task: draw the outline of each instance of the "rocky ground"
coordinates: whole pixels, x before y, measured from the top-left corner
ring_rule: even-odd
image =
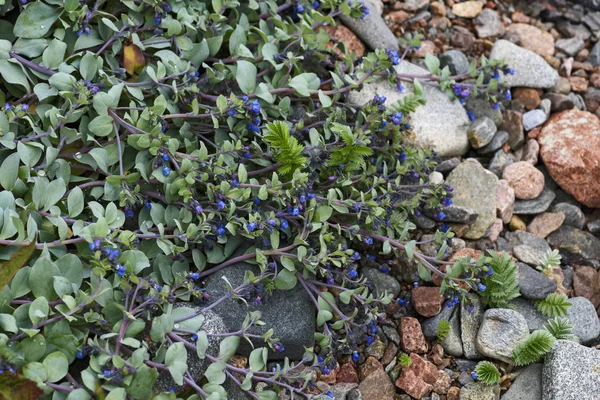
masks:
[[[406,301],[387,310],[389,317],[372,344],[361,349],[360,360],[340,359],[338,368],[319,379],[314,393],[332,392],[336,400],[439,399],[567,400],[572,399],[597,399],[600,395],[600,353],[595,346],[599,343],[600,268],[600,6],[593,0],[563,1],[531,1],[386,0],[370,1],[371,14],[362,21],[343,19],[343,25],[330,29],[334,36],[359,55],[371,48],[398,48],[397,38],[410,30],[426,35],[422,47],[399,69],[420,73],[426,53],[433,53],[456,75],[467,71],[470,61],[483,55],[491,59],[504,59],[516,74],[507,77],[513,97],[495,111],[486,101],[469,100],[465,108],[434,88],[426,88],[427,104],[416,111],[412,122],[417,138],[434,146],[443,160],[429,180],[454,186],[454,205],[445,210],[449,224],[458,237],[454,239],[451,257],[477,255],[483,250],[509,251],[518,261],[521,296],[512,302],[513,309],[488,309],[476,302],[473,312],[467,312],[459,305],[446,308],[436,286],[412,286],[413,271],[394,267],[389,274],[365,266],[362,270],[378,291],[388,290]],[[541,328],[547,319],[530,302],[556,291],[568,293],[572,305],[567,315],[581,344],[559,340],[543,362],[519,369],[510,365],[510,355],[516,343],[532,331]],[[470,372],[482,358],[494,362],[503,374],[501,385],[492,386],[474,382]],[[382,82],[371,84],[352,94],[355,102],[365,103],[377,93],[393,101],[403,96]],[[550,277],[536,270],[545,252],[557,248],[562,256],[562,266]],[[443,318],[450,322],[450,335],[440,343],[435,340],[437,322]],[[419,223],[424,239],[436,223],[424,215]],[[400,368],[398,356],[406,352],[413,362],[409,368]],[[435,255],[438,249],[424,244],[422,251]]]

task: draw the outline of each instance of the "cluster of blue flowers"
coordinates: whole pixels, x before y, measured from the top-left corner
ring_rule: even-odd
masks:
[[[387,55],[390,61],[393,65],[398,65],[400,61],[400,57],[397,51],[389,49],[386,50],[386,55]]]
[[[243,101],[247,104],[246,108],[252,121],[247,126],[248,131],[253,132],[259,134],[261,133],[260,126],[262,122],[260,117],[261,107],[259,102],[256,98],[250,103],[248,105],[248,97],[243,95]]]
[[[466,104],[466,99],[470,96],[471,92],[471,88],[462,84],[458,83],[451,86],[452,89],[454,94],[459,100],[462,105]]]

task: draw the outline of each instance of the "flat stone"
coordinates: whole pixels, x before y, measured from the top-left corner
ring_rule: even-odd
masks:
[[[451,316],[449,320],[450,325],[450,329],[446,338],[440,342],[446,354],[452,356],[459,357],[464,355],[461,335],[460,318],[458,307]]]
[[[371,12],[364,18],[355,18],[348,16],[340,15],[339,17],[343,23],[365,42],[369,48],[373,50],[378,49],[399,49],[399,42],[387,25],[380,14],[375,12]],[[372,0],[365,0],[366,5],[373,10],[374,8]]]
[[[543,364],[539,363],[535,363],[526,367],[521,371],[508,390],[501,398],[501,400],[542,400],[542,374]]]
[[[539,88],[550,88],[554,87],[559,77],[558,73],[539,55],[505,40],[498,40],[494,45],[490,54],[490,60],[502,60],[515,71],[515,75],[509,75],[504,78],[510,87],[517,87],[521,86]]]
[[[478,382],[468,384],[460,389],[459,400],[498,400],[500,397],[500,385],[489,385]]]
[[[477,336],[477,348],[479,352],[488,357],[500,360],[508,363],[512,363],[512,352],[516,347],[519,342],[529,335],[527,322],[523,316],[514,310],[508,309],[489,309],[484,314],[482,323]]]
[[[582,230],[585,222],[585,216],[579,207],[568,203],[558,203],[552,206],[551,212],[556,213],[562,213],[565,217],[563,224],[569,226]]]
[[[522,215],[526,215],[537,214],[544,212],[549,208],[556,195],[553,191],[545,187],[541,194],[537,198],[530,200],[516,200],[514,208],[514,214]]]
[[[543,173],[530,164],[524,161],[520,161],[507,166],[502,173],[502,177],[514,190],[515,198],[523,200],[529,200],[537,198],[543,192],[545,179]]]
[[[593,305],[596,309],[600,304],[600,275],[594,268],[586,266],[579,266],[574,273],[573,280],[573,289],[576,295],[587,298]]]
[[[475,360],[483,358],[477,346],[477,337],[483,318],[484,307],[481,303],[480,298],[472,294],[468,294],[473,308],[470,313],[467,306],[461,306],[460,312],[461,330],[461,338],[463,346],[463,352],[465,357],[472,360]]]
[[[456,306],[448,307],[448,300],[443,306],[439,314],[430,318],[423,320],[421,324],[423,333],[426,338],[431,340],[435,338],[437,334],[436,330],[439,323],[442,319],[449,321],[454,313]]]
[[[315,317],[316,313],[314,305],[310,297],[301,286],[297,286],[290,290],[274,290],[270,295],[264,294],[261,305],[249,301],[247,306],[232,299],[227,300],[211,309],[221,317],[228,331],[233,332],[240,329],[241,323],[249,312],[256,311],[261,311],[261,319],[266,324],[262,326],[254,326],[249,329],[249,333],[261,335],[273,328],[275,336],[279,338],[285,349],[283,352],[270,352],[269,360],[282,360],[286,357],[292,360],[301,360],[305,351],[303,347],[312,347],[314,343],[314,334],[316,327]],[[205,287],[212,299],[219,299],[228,292],[228,288],[223,279],[225,276],[234,288],[242,284],[246,271],[251,270],[256,276],[260,273],[258,268],[245,263],[238,263],[211,274],[207,280]],[[248,356],[253,349],[247,341],[241,340],[238,354]],[[253,340],[255,347],[264,346],[264,341],[260,340]]]
[[[509,223],[509,229],[512,231],[524,231],[526,230],[526,226],[525,222],[516,215],[513,215],[510,220]],[[511,245],[511,252],[513,250]]]
[[[554,46],[554,39],[550,33],[543,31],[532,25],[521,23],[510,24],[506,29],[507,33],[518,38],[518,42],[523,48],[543,56],[553,56],[555,51]],[[528,86],[526,85],[515,85],[518,86]]]
[[[575,37],[575,38],[560,39],[555,42],[555,47],[564,53],[570,56],[574,56],[585,47],[585,42],[580,38]]]
[[[588,265],[598,269],[600,265],[600,240],[590,233],[568,226],[563,226],[548,236],[547,240],[550,245],[558,249],[560,253],[563,257],[563,261],[571,261],[575,262],[579,265]]]
[[[525,131],[529,131],[538,126],[542,125],[547,120],[547,116],[544,111],[539,109],[535,109],[527,112],[523,116],[523,126]]]
[[[515,101],[522,103],[527,110],[533,110],[539,107],[541,103],[541,99],[537,89],[527,88],[514,88],[512,91],[512,95],[513,105]]]
[[[475,20],[476,24],[476,30],[479,38],[485,38],[502,35],[505,33],[505,29],[500,17],[497,12],[489,8],[484,8],[481,13]]]
[[[448,173],[450,172],[460,164],[461,160],[457,157],[453,157],[453,158],[448,159],[441,162],[436,166],[436,171],[443,173]]]
[[[411,125],[418,141],[422,143],[431,144],[441,157],[461,156],[468,151],[469,145],[467,134],[469,119],[464,108],[456,101],[451,101],[447,94],[432,86],[424,85],[424,96],[426,104],[418,107],[415,113],[411,114]],[[363,86],[363,90],[351,92],[348,97],[349,102],[362,105],[371,101],[376,94],[386,96],[389,105],[395,103],[414,91],[413,85],[406,83],[404,92],[402,94],[386,80],[382,78]],[[398,73],[418,74],[428,74],[427,70],[405,61],[395,68]]]
[[[466,101],[466,108],[472,111],[474,115],[478,118],[488,117],[488,118],[492,119],[497,127],[500,127],[503,121],[503,117],[501,109],[494,109],[490,103],[490,102],[482,98],[476,97],[469,97]]]
[[[412,289],[411,293],[412,303],[417,313],[424,317],[432,317],[440,313],[444,298],[440,293],[440,289],[437,287],[430,287],[423,286]]]
[[[571,38],[575,38],[573,37],[579,38],[585,41],[589,39],[592,33],[582,24],[572,23],[568,21],[564,20],[560,21],[555,25],[557,30],[566,37]]]
[[[532,165],[536,165],[538,162],[539,149],[539,145],[537,141],[533,139],[530,139],[529,141],[528,139],[522,159],[522,161],[528,162]]]
[[[517,298],[510,301],[510,307],[512,308],[524,317],[527,323],[529,331],[532,332],[536,330],[543,329],[549,318],[537,310],[531,301],[523,298]]]
[[[600,42],[597,42],[592,48],[588,57],[588,61],[592,63],[593,66],[597,66],[600,65]]]
[[[588,112],[572,110],[553,115],[542,131],[538,139],[541,147],[540,154],[551,176],[560,186],[564,190],[575,197],[579,202],[589,207],[600,207],[600,122],[596,116]]]
[[[359,269],[362,275],[372,286],[376,297],[380,297],[386,294],[392,294],[393,298],[397,297],[400,292],[400,285],[397,280],[393,277],[378,270],[374,268],[368,268],[367,267]]]
[[[535,266],[541,265],[544,255],[551,250],[551,249],[547,242],[543,239],[530,233],[522,231],[508,232],[505,237],[513,247],[513,252],[514,256],[523,262],[530,265]]]
[[[487,117],[481,117],[483,118],[478,118],[469,125],[467,132],[468,138],[470,143],[473,148],[478,149],[485,146],[490,143],[494,136],[497,131],[497,128],[492,119]]]
[[[430,1],[426,0],[407,0],[400,4],[400,8],[403,10],[411,12],[416,12],[428,6]]]
[[[358,384],[354,383],[348,383],[342,382],[344,383],[338,383],[334,385],[330,388],[331,393],[334,395],[334,399],[337,400],[344,400],[346,399],[349,392],[358,387]]]
[[[471,224],[477,219],[478,215],[477,210],[467,207],[457,205],[453,204],[454,205],[438,207],[438,213],[442,211],[445,215],[444,222],[449,222],[467,224]],[[427,215],[431,217],[435,211],[431,209],[426,209]]]
[[[452,76],[453,75],[466,74],[469,70],[470,62],[466,55],[462,52],[458,50],[450,50],[445,52],[439,56],[440,64],[440,68],[448,67]]]
[[[484,3],[483,1],[465,1],[467,2],[455,3],[452,7],[452,13],[457,16],[463,18],[475,18],[481,13]]]
[[[573,101],[567,96],[563,94],[557,93],[547,93],[543,96],[551,101],[551,112],[558,112],[567,110],[572,109],[575,105]]]
[[[453,201],[455,205],[467,207],[476,210],[479,214],[476,220],[470,226],[464,237],[468,239],[476,239],[481,238],[495,221],[496,211],[496,193],[497,177],[482,167],[479,163],[471,161],[465,161],[453,170],[447,178],[446,183],[454,188],[453,195]]]
[[[507,142],[511,149],[518,150],[524,145],[525,141],[524,131],[523,124],[523,116],[520,112],[512,110],[507,110],[503,112],[503,122],[500,129],[505,131],[509,133],[509,138]]]
[[[545,238],[551,233],[559,229],[565,219],[564,213],[551,213],[547,212],[539,215],[535,217],[527,227],[527,231],[541,238]]]
[[[542,378],[543,400],[568,400],[597,399],[600,395],[600,351],[580,345],[572,341],[558,340],[554,345],[552,350],[545,356]]]
[[[410,317],[401,318],[400,326],[401,326],[400,330],[401,342],[403,349],[407,352],[425,353],[427,350],[427,344],[425,341],[421,327],[417,319]]]
[[[488,144],[483,147],[479,148],[477,151],[478,154],[486,154],[494,152],[502,148],[503,145],[508,141],[509,137],[508,132],[504,131],[497,131],[493,138]]]
[[[503,172],[506,167],[516,162],[515,156],[511,153],[506,153],[503,149],[499,149],[494,155],[490,161],[488,166],[488,170],[496,175],[496,176],[501,177]]]
[[[424,397],[431,393],[433,389],[433,385],[438,381],[438,371],[434,364],[415,354],[410,354],[410,356],[412,363],[408,368],[402,368],[402,375],[396,380],[395,385],[399,388],[403,390],[411,396],[419,399]]]
[[[324,26],[321,28],[330,35],[331,39],[327,44],[328,48],[333,48],[337,42],[342,42],[345,46],[348,52],[354,53],[359,57],[363,56],[366,50],[365,46],[361,40],[348,28],[341,24],[334,26]],[[337,49],[334,51],[342,57],[344,56],[341,50]]]
[[[513,215],[514,206],[515,200],[515,196],[514,189],[510,187],[510,186],[506,180],[500,179],[498,182],[496,192],[496,207],[497,215],[505,224],[509,223]]]
[[[364,399],[369,399],[394,400],[395,389],[394,386],[389,377],[382,367],[381,367],[368,375],[358,386],[358,390]],[[350,396],[353,391],[352,391],[347,395]]]
[[[546,276],[528,265],[517,261],[519,289],[522,296],[527,299],[534,300],[543,300],[550,294],[555,292],[557,288],[557,284]]]
[[[599,31],[600,29],[600,12],[596,12],[592,13],[590,12],[585,15],[582,20],[583,20],[584,24],[594,32]],[[599,8],[600,6],[600,2],[599,4],[597,0],[584,0],[582,1],[594,2],[598,3]]]

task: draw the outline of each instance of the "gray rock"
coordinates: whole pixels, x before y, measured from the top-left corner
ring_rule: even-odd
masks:
[[[542,374],[543,400],[594,400],[600,397],[600,379],[598,379],[598,371],[600,363],[600,354],[598,350],[588,348],[571,341],[558,340],[551,351],[546,355]]]
[[[459,357],[463,355],[463,347],[461,335],[460,317],[458,307],[451,317],[449,321],[450,325],[450,330],[446,338],[440,342],[446,354],[456,357]]]
[[[585,111],[587,108],[585,102],[585,101],[581,95],[576,94],[572,92],[568,93],[568,97],[574,104],[577,109]]]
[[[352,389],[347,395],[347,399],[350,400],[362,400],[362,393],[357,389]]]
[[[429,4],[428,0],[407,0],[400,4],[400,9],[411,12],[415,12],[420,10],[428,6]]]
[[[229,332],[221,316],[211,310],[204,312],[204,321],[202,324],[201,329],[205,331],[209,334],[223,334]],[[188,351],[187,363],[189,372],[194,379],[200,379],[204,374],[211,362],[207,359],[200,360],[195,352]],[[154,385],[155,392],[164,392],[171,388],[182,389],[183,387],[176,384],[169,373],[160,373]],[[218,356],[219,348],[222,338],[217,336],[209,336],[209,346],[206,353],[213,356]],[[205,307],[203,307],[183,302],[174,304],[174,308],[188,307],[196,312]]]
[[[569,299],[572,305],[567,312],[567,317],[573,326],[573,334],[580,338],[582,344],[591,344],[600,334],[600,321],[597,315],[596,310],[592,303],[585,297],[574,297]]]
[[[572,288],[574,275],[574,268],[571,266],[563,266],[561,267],[564,278],[563,282],[563,286],[567,289],[568,289]]]
[[[507,232],[505,237],[513,247],[513,254],[522,262],[535,266],[541,265],[542,260],[545,254],[552,250],[545,240],[533,234],[523,231]]]
[[[600,31],[600,12],[592,12],[594,13],[589,12],[584,16],[582,20],[587,27],[590,28],[591,31],[595,33],[599,31]]]
[[[547,120],[547,116],[544,111],[539,109],[535,109],[527,112],[523,116],[523,125],[525,130],[528,131],[534,128],[543,124]]]
[[[509,133],[509,138],[508,143],[512,150],[516,150],[520,149],[525,143],[525,139],[523,125],[523,116],[521,112],[513,110],[506,110],[503,114],[503,122],[501,128]]]
[[[600,267],[600,240],[590,233],[579,230],[570,226],[563,226],[556,231],[550,234],[547,238],[548,243],[555,248],[558,248],[561,255],[567,260],[577,262],[578,265],[590,265],[597,269]]]
[[[555,42],[555,46],[557,49],[570,56],[574,56],[585,47],[585,42],[581,38],[573,37],[575,38],[560,39]]]
[[[492,119],[487,117],[478,118],[470,124],[467,131],[467,135],[470,143],[473,148],[478,149],[485,146],[490,143],[494,136],[497,131],[497,128]]]
[[[438,315],[425,319],[421,324],[422,330],[425,337],[431,340],[435,338],[437,334],[436,329],[439,322],[443,319],[450,321],[454,312],[457,308],[457,306],[448,307],[448,301],[446,301],[443,306],[442,309]]]
[[[485,146],[477,150],[477,154],[486,154],[494,152],[502,148],[503,145],[508,141],[509,137],[508,132],[504,131],[497,131],[491,141]]]
[[[412,220],[418,228],[425,229],[432,229],[436,226],[436,222],[433,220],[427,217],[422,215],[421,217],[412,217]]]
[[[588,222],[587,227],[588,231],[593,234],[595,234],[600,233],[600,217],[599,219],[595,219]]]
[[[579,38],[585,41],[589,39],[592,33],[582,24],[577,23],[573,23],[566,21],[559,21],[555,26],[558,31],[566,37],[572,38],[575,37]]]
[[[537,198],[529,200],[516,200],[514,208],[514,214],[523,215],[539,214],[546,211],[550,206],[556,195],[554,192],[546,188],[545,187],[541,194]]]
[[[496,215],[496,187],[498,179],[495,175],[484,169],[478,162],[467,160],[461,164],[451,172],[447,179],[446,183],[454,188],[453,197],[454,205],[467,207],[476,210],[479,214],[476,220],[470,226],[464,237],[468,239],[477,239],[481,238],[495,221]]]
[[[469,360],[461,359],[454,359],[455,363],[458,368],[461,372],[474,370],[473,369],[477,366],[478,362],[478,361]]]
[[[340,15],[343,24],[349,28],[373,50],[378,49],[399,49],[399,44],[398,40],[389,28],[379,13],[371,12],[363,19]],[[366,0],[365,3],[370,9],[374,9],[372,0]]]
[[[274,352],[269,355],[269,360],[283,360],[285,356],[293,360],[301,360],[304,353],[304,347],[310,347],[314,344],[315,316],[316,311],[311,299],[301,286],[297,285],[293,290],[274,290],[271,295],[263,296],[262,303],[258,304],[249,302],[247,306],[232,299],[222,302],[213,309],[223,320],[229,332],[239,330],[243,321],[248,313],[252,311],[260,311],[265,325],[252,327],[249,332],[255,334],[262,334],[272,327],[274,335],[279,338],[286,350],[282,352]],[[223,276],[235,287],[243,283],[245,273],[250,269],[256,276],[260,273],[257,267],[244,263],[239,263],[227,267],[210,275],[206,282],[206,288],[212,299],[218,299],[228,292]],[[253,349],[248,342],[244,340],[240,342],[239,354],[248,355]],[[264,346],[264,342],[259,340],[254,343],[256,347]]]
[[[484,308],[479,297],[470,293],[469,296],[473,308],[471,313],[467,307],[461,305],[460,319],[461,323],[461,337],[463,346],[464,356],[469,359],[479,359],[483,358],[477,347],[477,336],[483,319],[483,315]]]
[[[516,311],[509,309],[489,309],[484,314],[482,323],[478,333],[476,342],[479,352],[488,357],[500,360],[508,363],[512,363],[512,352],[519,342],[529,335],[529,331],[527,322],[523,316]]]
[[[469,72],[469,67],[470,63],[466,55],[460,51],[456,50],[450,50],[439,56],[440,64],[441,69],[448,66],[452,76],[453,75],[465,74]]]
[[[597,42],[592,48],[588,57],[588,61],[592,63],[593,66],[597,66],[600,65],[600,42]]]
[[[470,373],[469,373],[465,371],[460,373],[458,380],[461,385],[463,385],[463,386],[474,382],[474,380]]]
[[[551,100],[551,112],[558,112],[571,109],[575,106],[572,100],[566,95],[558,93],[545,93],[544,98]]]
[[[525,298],[533,300],[541,300],[545,299],[547,295],[556,291],[557,284],[542,273],[523,263],[517,262],[516,264],[518,268],[519,288],[521,295]]]
[[[501,398],[501,400],[542,400],[542,372],[543,364],[539,363],[531,364],[521,371],[508,390]]]
[[[445,215],[444,222],[450,222],[467,224],[471,224],[477,219],[478,215],[477,210],[467,207],[455,205],[439,207],[437,212],[443,212]],[[426,208],[425,211],[430,218],[436,211],[432,209]]]
[[[358,387],[358,384],[354,383],[337,383],[330,388],[331,393],[334,395],[334,399],[337,400],[344,400],[346,399],[349,392],[350,392],[357,387]]]
[[[503,118],[502,112],[498,109],[497,110],[492,107],[489,101],[478,97],[468,97],[466,104],[466,108],[472,110],[475,116],[479,118],[487,117],[492,119],[498,128],[501,124],[502,126]]]
[[[440,162],[436,167],[436,171],[443,173],[448,173],[458,166],[461,162],[459,158],[450,158],[450,159]]]
[[[549,318],[547,317],[536,309],[532,302],[522,298],[518,298],[511,300],[510,307],[512,308],[524,317],[527,323],[530,332],[533,332],[535,330],[543,329]]]
[[[503,24],[497,12],[493,10],[488,8],[484,8],[480,14],[475,20],[476,24],[477,24],[476,29],[479,38],[485,38],[502,35],[506,32]]]
[[[565,219],[563,225],[570,226],[579,229],[583,229],[585,221],[585,216],[579,207],[568,203],[560,203],[553,205],[551,212],[555,213],[559,212],[565,214]]]
[[[400,336],[399,334],[396,326],[391,326],[385,325],[381,327],[383,328],[382,329],[388,339],[392,342],[398,346],[400,345]]]
[[[459,400],[498,400],[500,397],[500,389],[499,385],[488,385],[478,382],[472,383],[465,386],[460,389],[459,396]]]
[[[499,149],[494,155],[490,161],[488,166],[488,170],[495,174],[497,177],[501,177],[504,170],[507,166],[513,164],[516,160],[513,154],[509,153],[505,153],[503,149]]]
[[[498,40],[494,45],[490,54],[490,60],[502,60],[509,66],[514,69],[515,74],[506,76],[505,79],[509,86],[514,87],[551,88],[556,84],[559,78],[557,71],[553,68],[540,56],[528,50],[522,48],[506,40]]]
[[[459,102],[450,100],[447,94],[432,86],[424,85],[424,97],[427,103],[419,107],[412,115],[411,123],[417,140],[423,143],[431,144],[441,157],[450,157],[464,155],[469,147],[467,136],[467,129],[469,120],[465,110]],[[413,92],[412,84],[405,84],[405,91],[401,93],[383,78],[371,83],[365,84],[362,90],[351,92],[348,98],[351,103],[364,104],[372,100],[375,94],[387,96],[388,104],[392,104]],[[403,62],[395,68],[398,73],[419,74],[427,74],[429,71],[407,62]]]
[[[369,283],[373,286],[375,296],[379,297],[384,295],[385,293],[392,294],[394,298],[399,294],[400,290],[400,285],[398,281],[393,277],[387,274],[383,273],[376,269],[372,268],[361,268],[360,271],[363,277],[367,279]]]

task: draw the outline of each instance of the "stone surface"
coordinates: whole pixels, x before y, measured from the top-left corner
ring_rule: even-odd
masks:
[[[468,73],[469,69],[470,62],[466,55],[462,52],[458,50],[450,50],[445,52],[439,56],[440,63],[440,67],[443,68],[447,66],[449,68],[451,75],[456,75]]]
[[[575,295],[587,298],[597,309],[600,304],[600,275],[594,268],[586,266],[580,266],[575,270],[573,278],[573,288]]]
[[[526,230],[526,226],[525,222],[516,215],[513,215],[510,220],[509,223],[509,229],[512,231],[524,231]],[[512,252],[512,247],[511,250]]]
[[[407,352],[425,353],[427,350],[427,345],[419,322],[417,319],[410,317],[401,318],[400,327],[400,334],[402,347]]]
[[[550,33],[545,32],[534,26],[527,24],[518,23],[507,26],[506,32],[517,38],[519,43],[523,48],[543,56],[552,56],[554,53],[554,39]]]
[[[429,287],[421,286],[412,290],[411,295],[412,304],[419,315],[426,317],[432,317],[440,313],[444,297],[440,293],[440,289],[437,287]]]
[[[522,161],[520,161],[507,166],[502,173],[502,178],[507,181],[510,186],[514,189],[514,194],[517,199],[528,200],[537,198],[543,192],[545,179],[543,173],[529,163]]]
[[[519,200],[515,201],[514,214],[522,215],[526,215],[537,214],[544,212],[549,208],[556,195],[553,191],[545,187],[541,194],[537,198],[530,200]]]
[[[549,235],[547,239],[551,246],[558,249],[560,253],[563,257],[563,261],[567,260],[576,262],[579,265],[589,265],[598,269],[600,265],[600,240],[591,234],[569,226],[563,226]]]
[[[547,212],[539,215],[534,218],[527,227],[527,231],[541,238],[545,238],[551,233],[559,229],[565,219],[565,215],[562,213],[551,213]]]
[[[497,12],[489,8],[485,8],[481,13],[475,20],[476,24],[476,30],[479,38],[486,38],[500,35],[504,35],[505,29],[500,17]]]
[[[556,41],[555,46],[557,49],[570,56],[574,56],[585,47],[585,42],[581,38],[573,37],[575,38],[560,39]]]
[[[415,354],[410,354],[410,357],[413,363],[407,368],[402,368],[402,373],[395,383],[397,387],[403,390],[411,396],[415,398],[420,399],[430,394],[433,389],[433,386],[438,379],[438,371],[434,364]]]
[[[539,145],[537,141],[532,139],[529,139],[525,147],[525,151],[523,155],[522,161],[528,162],[532,165],[536,165],[538,161],[539,149]]]
[[[542,374],[543,400],[590,400],[597,399],[600,395],[600,351],[582,346],[572,341],[558,340],[551,351],[546,355]]]
[[[500,179],[497,184],[496,191],[496,209],[497,215],[505,224],[509,223],[513,215],[513,212],[515,200],[515,196],[514,189],[510,187],[510,186],[506,180]]]
[[[551,112],[558,112],[566,110],[571,109],[575,106],[574,102],[567,96],[563,94],[557,93],[548,93],[543,96],[551,101]]]
[[[542,259],[547,252],[551,250],[547,242],[543,239],[530,233],[522,231],[512,232],[506,233],[505,238],[513,247],[513,252],[514,256],[523,262],[530,265],[535,266],[541,265]]]
[[[516,263],[518,270],[518,280],[520,293],[524,298],[532,300],[542,300],[546,298],[546,296],[556,291],[557,287],[557,284],[545,275],[526,264],[519,262]]]
[[[477,150],[478,154],[486,154],[494,152],[502,148],[503,145],[508,141],[509,137],[508,132],[504,131],[497,131],[491,141],[485,146]]]
[[[515,70],[515,74],[511,75],[505,76],[505,81],[512,87],[516,87],[520,86],[538,88],[552,88],[558,80],[559,76],[557,72],[539,55],[505,40],[498,40],[494,45],[490,54],[490,60],[504,60],[505,63]],[[531,42],[529,37],[527,41]]]
[[[470,124],[467,131],[467,135],[470,143],[473,148],[478,149],[485,146],[490,143],[494,136],[497,131],[497,128],[492,119],[488,117],[482,117],[478,118]]]
[[[494,109],[490,103],[490,102],[482,98],[477,98],[469,97],[466,102],[466,108],[472,110],[474,115],[478,118],[488,117],[493,120],[497,127],[501,126],[503,121],[503,117],[502,112],[498,109]]]
[[[392,294],[395,299],[400,291],[400,285],[398,281],[393,277],[378,270],[374,268],[369,268],[365,267],[360,269],[360,272],[364,278],[366,278],[373,287],[375,296],[379,297],[385,294]]]
[[[429,0],[406,0],[400,4],[400,8],[403,10],[411,12],[415,12],[420,10],[424,8],[429,4]]]
[[[501,398],[501,400],[542,400],[542,374],[543,364],[539,363],[533,364],[526,367],[521,371],[508,390]]]
[[[331,48],[335,46],[334,41],[341,42],[345,45],[348,51],[355,54],[359,57],[363,56],[365,52],[365,47],[361,40],[348,28],[343,25],[339,24],[334,27],[328,26],[324,26],[323,29],[331,36],[332,42],[331,40],[327,46]],[[343,57],[342,51],[337,50],[341,56]]]
[[[592,65],[596,66],[600,65],[600,42],[597,42],[594,46],[590,52],[588,59],[588,61],[592,63]]]
[[[470,294],[469,295],[473,309],[470,313],[467,306],[461,305],[460,313],[461,329],[461,336],[463,347],[463,352],[465,357],[472,360],[483,358],[477,347],[477,335],[483,319],[483,314],[484,308],[479,298],[476,295]]]
[[[364,399],[394,400],[395,389],[393,384],[387,374],[381,366],[375,370],[366,377],[358,386],[358,390]]]
[[[543,110],[539,109],[535,109],[527,112],[523,116],[523,126],[525,131],[529,131],[538,126],[542,125],[547,119],[547,115]]]
[[[471,383],[465,386],[460,389],[459,400],[498,400],[500,397],[500,387],[497,385],[488,385],[478,382],[474,382],[476,383]]]
[[[411,123],[413,131],[420,142],[431,144],[441,157],[461,156],[466,153],[469,147],[467,132],[469,120],[465,110],[457,101],[451,101],[447,94],[429,85],[424,85],[424,97],[427,103],[419,107],[411,116]],[[395,103],[413,91],[413,86],[405,83],[405,91],[401,93],[384,79],[379,79],[372,83],[365,84],[362,90],[351,92],[347,101],[361,105],[371,101],[376,93],[387,97],[389,104]],[[427,74],[429,71],[404,61],[395,70],[400,73],[421,74]]]
[[[421,324],[423,333],[426,338],[431,340],[436,337],[436,328],[440,320],[444,319],[449,321],[454,313],[456,306],[448,307],[448,301],[443,306],[439,314],[433,317],[425,319]]]
[[[527,323],[529,331],[532,332],[535,330],[543,329],[549,318],[544,315],[536,309],[532,302],[526,299],[520,297],[510,301],[510,307],[512,308],[524,317]]]
[[[331,393],[334,395],[334,399],[337,400],[344,400],[346,399],[349,392],[350,392],[357,387],[358,387],[358,384],[354,383],[337,383],[330,388]]]
[[[513,105],[515,101],[516,102],[522,103],[527,110],[533,110],[540,106],[541,100],[538,90],[530,88],[516,88],[512,90],[512,95]]]
[[[564,190],[575,197],[579,202],[589,207],[600,207],[600,122],[596,116],[588,112],[572,110],[553,115],[542,131],[538,140],[541,146],[540,153],[542,159],[552,177],[560,186]]]
[[[484,3],[485,2],[481,1],[470,0],[463,2],[459,3],[455,3],[452,7],[452,13],[458,17],[467,18],[475,18],[481,13]]]
[[[367,46],[373,50],[380,48],[387,49],[399,49],[399,43],[397,39],[388,27],[380,14],[375,12],[371,12],[363,19],[340,15],[340,18],[344,24],[349,28],[367,44]],[[372,0],[366,0],[365,3],[369,8],[374,9]]]
[[[511,153],[506,153],[504,149],[499,149],[494,155],[490,161],[488,166],[488,170],[496,175],[496,176],[501,177],[504,170],[507,166],[512,164],[516,161],[515,156]]]
[[[476,220],[469,228],[464,237],[470,239],[477,239],[482,237],[490,226],[495,222],[496,210],[496,193],[497,177],[484,169],[479,163],[467,160],[454,169],[447,178],[446,183],[454,188],[453,195],[453,201],[455,205],[468,207],[476,210],[479,214]]]
[[[558,203],[552,206],[551,212],[556,213],[562,213],[565,217],[563,224],[579,229],[583,229],[585,221],[585,216],[579,207],[568,203]]]
[[[453,204],[454,205],[438,207],[438,212],[443,212],[445,215],[444,222],[450,222],[466,224],[471,224],[477,219],[478,215],[477,210],[467,207],[457,205]],[[432,213],[428,215],[431,216],[435,213],[435,210],[426,208],[426,212]]]
[[[247,306],[232,299],[226,300],[212,309],[221,317],[228,331],[237,331],[249,311],[260,311],[262,315],[260,319],[266,323],[262,326],[255,326],[249,329],[249,333],[262,334],[272,328],[276,337],[278,337],[284,346],[285,351],[269,353],[270,360],[283,360],[285,356],[293,360],[301,360],[304,353],[304,347],[311,347],[314,343],[315,320],[314,316],[316,312],[311,299],[301,286],[297,285],[293,290],[274,290],[271,295],[264,295],[261,304],[251,303]],[[228,288],[223,279],[225,276],[234,288],[243,283],[244,276],[247,270],[251,270],[255,275],[259,274],[258,268],[244,263],[239,263],[227,267],[210,275],[205,287],[212,299],[218,299],[228,292]],[[247,356],[253,349],[247,341],[241,341],[238,353]],[[264,341],[260,339],[255,341],[257,347],[264,345]],[[297,318],[300,314],[303,318]]]
[[[503,122],[500,129],[505,131],[509,133],[509,138],[507,142],[511,149],[517,150],[523,146],[525,142],[525,139],[523,125],[523,118],[522,113],[512,110],[507,110],[503,112]]]
[[[508,309],[489,309],[484,314],[482,323],[478,333],[476,342],[478,351],[485,356],[503,361],[508,363],[512,363],[512,352],[519,342],[529,335],[529,331],[527,322],[523,316],[514,310]]]

